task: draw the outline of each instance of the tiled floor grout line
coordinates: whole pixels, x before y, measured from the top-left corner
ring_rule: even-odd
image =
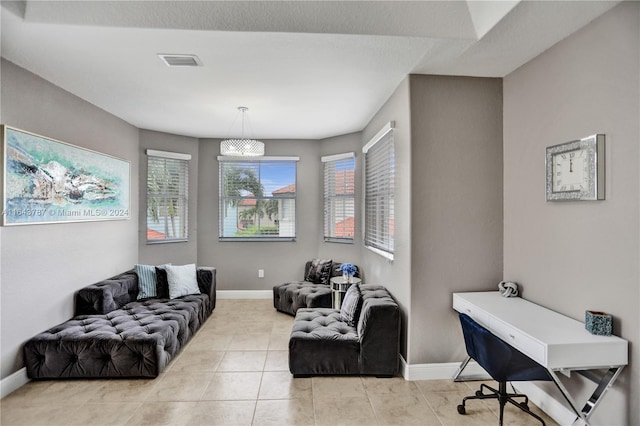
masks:
[[[311,402],[313,417],[313,422],[315,426],[318,424],[316,415],[315,396],[315,392],[313,384],[313,382],[311,379]]]
[[[125,424],[127,424],[132,420],[136,413],[141,407],[144,403],[143,401],[140,401],[137,406],[135,410],[127,417]]]
[[[372,401],[371,402],[371,397],[370,392],[365,385],[365,384],[361,377],[360,379],[369,403],[376,419],[377,425],[380,426],[382,425],[380,417],[380,415],[377,410],[376,410]]]
[[[417,389],[419,394],[422,399],[426,404],[434,415],[436,419],[437,419],[441,426],[445,426],[442,420],[438,415],[436,411],[422,390],[419,386],[416,386]]]
[[[255,417],[259,399],[260,401],[260,391],[261,391],[264,378],[264,365],[263,367],[263,371],[261,372],[261,376],[260,383],[258,387],[258,390],[254,404],[254,408],[251,421],[251,425],[254,425],[255,421]],[[266,356],[265,358],[265,363],[266,361]]]

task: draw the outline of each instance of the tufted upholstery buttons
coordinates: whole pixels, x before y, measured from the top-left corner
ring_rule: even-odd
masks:
[[[291,338],[302,339],[316,339],[324,337],[331,339],[358,341],[358,337],[356,328],[350,326],[342,321],[340,315],[339,311],[328,309],[306,309],[298,312],[291,334]]]
[[[299,308],[326,307],[331,307],[331,290],[329,286],[322,284],[315,284],[307,282],[293,282],[274,287],[274,306],[277,310],[294,315]]]
[[[24,346],[24,360],[28,377],[35,379],[62,378],[149,377],[156,377],[209,317],[216,305],[216,268],[198,267],[196,271],[198,284],[201,294],[185,296],[177,299],[153,299],[137,300],[138,290],[138,278],[133,270],[78,290],[75,299],[75,317],[65,322],[57,325],[27,341]]]
[[[332,292],[328,283],[314,283],[307,281],[294,281],[273,287],[273,305],[276,310],[295,316],[299,308],[328,308],[332,307]],[[330,277],[342,276],[341,265],[343,264],[338,262],[333,262],[331,266]],[[312,260],[305,263],[304,277],[307,277],[312,264]],[[361,277],[357,265],[355,277]]]
[[[203,294],[186,296],[168,303],[160,299],[152,299],[141,302],[130,302],[125,308],[112,311],[104,315],[94,315],[80,316],[54,327],[34,337],[25,344],[25,363],[29,377],[35,378],[92,377],[155,377],[186,343],[208,317],[205,313],[208,308],[208,296]],[[159,357],[158,348],[165,354]]]
[[[327,308],[301,309],[297,311],[289,342],[289,369],[294,376],[323,375],[361,375],[392,376],[396,374],[399,360],[400,324],[400,308],[383,286],[361,285],[363,304],[356,326],[351,326],[341,320],[340,311]]]

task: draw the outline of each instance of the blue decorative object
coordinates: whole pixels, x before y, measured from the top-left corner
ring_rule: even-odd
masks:
[[[343,273],[343,277],[346,283],[351,283],[351,279],[355,274],[357,270],[357,269],[354,264],[348,263],[343,263],[340,267],[340,269]]]
[[[349,263],[343,263],[340,268],[344,275],[352,276],[356,274],[357,269],[353,264]]]
[[[606,313],[602,312],[590,311],[585,311],[585,326],[586,330],[595,335],[601,335],[608,336],[612,334],[612,316]]]

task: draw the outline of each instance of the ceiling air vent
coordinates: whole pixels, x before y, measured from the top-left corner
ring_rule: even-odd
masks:
[[[174,67],[191,67],[202,66],[200,59],[196,55],[180,54],[157,54],[163,61],[167,66]]]

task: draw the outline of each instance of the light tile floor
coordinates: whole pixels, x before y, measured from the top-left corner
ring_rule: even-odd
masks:
[[[371,377],[318,377],[293,379],[288,370],[287,347],[293,317],[275,311],[269,300],[218,300],[218,305],[211,317],[159,377],[154,380],[88,380],[31,382],[0,401],[0,422],[1,426],[21,425],[303,425],[498,425],[497,402],[472,401],[468,405],[466,416],[459,415],[456,408],[464,396],[472,395],[479,386],[479,382],[455,383],[450,380],[420,381],[406,381],[401,377],[382,379]],[[539,425],[537,421],[513,407],[507,407],[505,423],[511,425]],[[536,412],[543,415],[548,425],[555,425],[553,421],[534,407]]]

